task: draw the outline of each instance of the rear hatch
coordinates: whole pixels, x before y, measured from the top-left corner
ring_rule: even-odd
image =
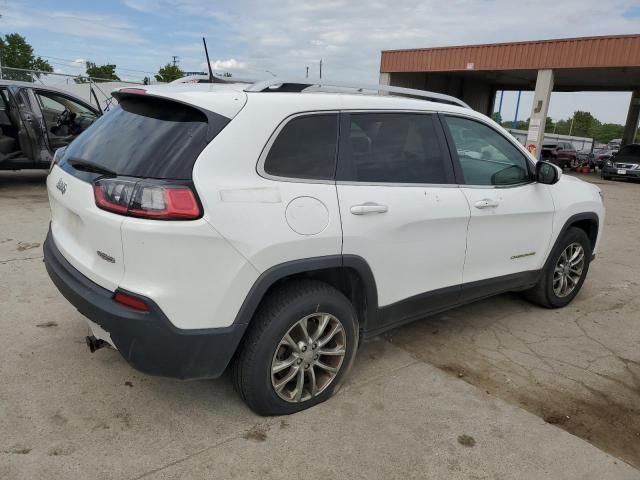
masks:
[[[227,124],[231,118],[171,98],[149,95],[142,89],[117,94],[119,105],[99,119],[64,150],[56,153],[53,167],[47,179],[47,185],[51,211],[51,229],[54,242],[65,258],[77,269],[92,281],[112,291],[116,289],[124,275],[125,263],[120,227],[127,216],[147,218],[157,221],[180,220],[201,217],[202,211],[192,180],[192,171],[196,160],[204,148]],[[238,102],[238,92],[225,91],[205,94],[218,96],[221,103],[230,102],[234,97],[236,114],[245,102]],[[224,109],[227,115],[230,110],[228,104]]]

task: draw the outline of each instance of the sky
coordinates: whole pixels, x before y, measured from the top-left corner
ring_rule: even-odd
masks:
[[[501,0],[204,0],[0,0],[0,34],[17,32],[27,37],[37,54],[47,59],[58,73],[84,73],[84,62],[115,63],[120,78],[139,80],[154,73],[175,55],[179,57],[179,66],[186,71],[207,70],[201,39],[206,36],[213,69],[220,72],[228,71],[239,77],[263,78],[272,74],[302,78],[308,65],[311,76],[317,76],[319,59],[323,59],[323,78],[366,83],[378,82],[381,50],[600,35],[640,33],[640,6],[637,0],[539,0],[535,1]],[[553,93],[549,114],[553,119],[567,118],[576,110],[588,110],[604,122],[625,123],[630,93],[585,93]],[[501,115],[506,119],[514,118],[517,93],[506,92]],[[519,119],[525,119],[530,112],[533,93],[524,92],[521,99]]]

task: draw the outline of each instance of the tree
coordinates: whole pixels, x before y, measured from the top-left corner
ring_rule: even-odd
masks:
[[[6,79],[26,81],[34,81],[31,72],[26,72],[11,70],[4,70],[4,67],[8,67],[42,71],[47,72],[53,72],[53,67],[45,60],[38,56],[34,56],[33,48],[26,40],[26,38],[17,33],[7,34],[4,38],[0,37],[0,56],[3,68],[3,77]],[[34,74],[39,77],[39,73]]]
[[[576,111],[572,118],[573,126],[571,129],[571,134],[575,136],[585,137],[592,136],[593,130],[601,124],[590,112],[582,111]]]
[[[552,118],[547,116],[546,118],[545,129],[545,133],[553,133],[555,126],[554,122]]]
[[[184,77],[184,73],[178,66],[168,62],[165,66],[160,68],[158,72],[155,76],[156,80],[160,82],[165,82],[167,83],[183,77]]]
[[[98,66],[93,62],[86,61],[86,74],[90,77],[97,79],[96,82],[113,80],[117,81],[121,79],[115,74],[116,64],[107,64]]]
[[[604,123],[597,126],[593,131],[590,136],[594,137],[598,143],[607,143],[614,139],[621,138],[624,130],[624,126],[619,124]]]
[[[518,120],[514,128],[514,126],[513,121],[504,121],[500,124],[506,129],[513,128],[520,130],[528,130],[529,124],[529,119],[525,120],[527,121]]]

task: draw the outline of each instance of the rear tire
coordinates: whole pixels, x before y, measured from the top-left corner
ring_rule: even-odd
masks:
[[[357,315],[352,304],[342,293],[326,283],[313,280],[297,280],[282,286],[268,294],[255,314],[239,352],[232,366],[232,374],[236,390],[249,407],[259,415],[283,415],[297,412],[327,400],[338,390],[355,357],[358,341],[358,330]]]
[[[611,177],[606,175],[602,175],[602,177],[601,175],[602,179],[607,180],[611,180]]]
[[[526,298],[532,302],[547,308],[558,308],[563,307],[570,303],[579,292],[588,272],[592,253],[591,242],[584,231],[575,227],[570,227],[553,249],[544,267],[538,282],[533,288],[525,292]]]

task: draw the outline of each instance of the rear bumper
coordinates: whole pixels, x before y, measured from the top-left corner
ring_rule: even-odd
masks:
[[[236,350],[246,328],[245,324],[236,324],[222,328],[188,330],[176,328],[152,300],[136,295],[150,306],[150,312],[140,312],[121,305],[113,301],[114,293],[99,286],[81,274],[64,258],[56,246],[50,231],[43,246],[46,269],[53,282],[68,301],[77,308],[79,312],[109,333],[117,349],[131,366],[147,374],[186,379],[219,377],[224,371]]]

